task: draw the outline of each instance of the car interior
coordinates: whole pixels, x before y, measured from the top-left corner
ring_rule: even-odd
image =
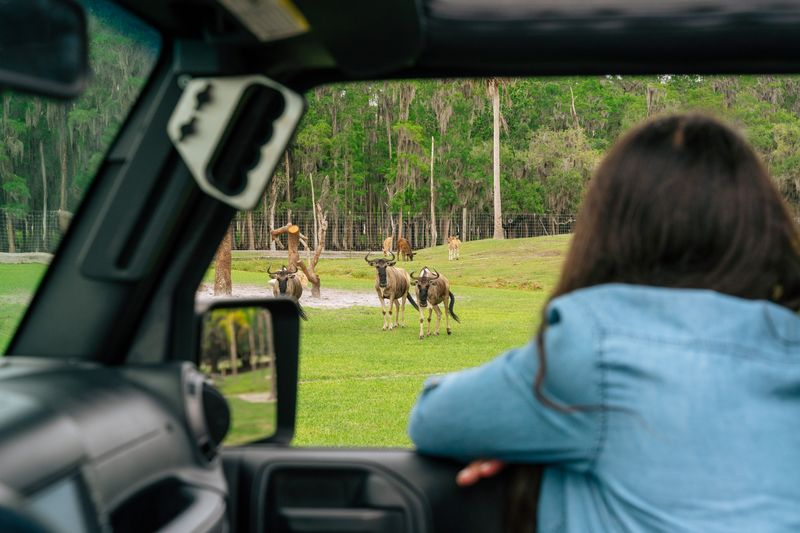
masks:
[[[304,112],[303,94],[321,84],[346,81],[457,77],[680,73],[794,73],[800,70],[800,5],[769,0],[558,0],[408,0],[362,1],[115,0],[117,4],[157,30],[161,47],[154,68],[101,164],[0,363],[0,531],[334,531],[389,532],[534,530],[537,466],[519,467],[464,490],[454,484],[459,463],[417,455],[412,449],[292,447],[297,401],[300,319],[297,304],[287,299],[216,300],[198,304],[194,295],[236,210],[251,208],[264,191]],[[221,446],[230,423],[229,406],[199,369],[203,321],[212,311],[244,306],[261,310],[272,327],[278,391],[273,435],[245,445]],[[0,89],[25,91],[56,98],[74,98],[90,81],[84,7],[72,0],[10,1],[0,5]],[[32,46],[25,36],[33,36],[50,46]]]

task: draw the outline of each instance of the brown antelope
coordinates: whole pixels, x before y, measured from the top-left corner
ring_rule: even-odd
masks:
[[[376,269],[376,281],[375,288],[380,301],[384,320],[383,330],[392,329],[398,327],[405,327],[404,312],[406,298],[415,309],[419,309],[409,291],[411,282],[408,274],[403,268],[393,266],[396,264],[394,253],[390,252],[391,258],[387,260],[383,258],[369,260],[370,252],[365,257],[365,261]],[[387,314],[384,302],[385,298],[389,300],[389,318],[387,323]],[[394,325],[391,318],[393,305],[396,309],[396,315]],[[402,319],[401,316],[401,302],[402,304]]]
[[[441,312],[438,305],[443,302],[445,311],[446,330],[448,335],[452,333],[449,324],[448,314],[459,324],[460,320],[454,312],[455,295],[450,291],[449,282],[446,277],[440,275],[435,269],[432,271],[425,267],[420,271],[420,276],[415,278],[411,272],[412,282],[415,286],[420,314],[420,328],[419,337],[422,341],[425,337],[423,329],[424,319],[424,308],[429,307],[428,317],[427,336],[431,335],[431,315],[434,310],[437,316],[437,322],[434,335],[439,335],[441,319]]]
[[[409,260],[413,261],[414,252],[413,251],[409,241],[402,237],[397,238],[397,247],[401,260]]]
[[[392,247],[392,240],[393,240],[392,236],[388,236],[383,242],[382,248],[384,256],[388,256],[391,251]]]
[[[271,279],[269,283],[272,286],[274,297],[285,296],[294,299],[298,304],[300,315],[303,319],[307,319],[306,314],[298,302],[303,292],[303,284],[299,276],[304,276],[296,270],[290,270],[284,265],[280,270],[274,273],[271,272],[271,266],[268,267],[267,273]]]
[[[448,260],[458,260],[460,255],[460,248],[461,242],[457,235],[455,236],[448,236],[447,240],[449,255]]]

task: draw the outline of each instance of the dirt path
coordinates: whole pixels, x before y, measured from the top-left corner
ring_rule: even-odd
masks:
[[[309,289],[304,289],[304,293],[300,300],[301,306],[313,308],[336,309],[361,306],[372,307],[379,307],[379,302],[375,293],[370,291],[354,291],[328,288],[322,287],[321,298],[313,298]],[[266,286],[234,284],[232,297],[240,298],[272,297],[272,289]],[[213,283],[203,283],[197,291],[197,300],[203,300],[213,299]]]

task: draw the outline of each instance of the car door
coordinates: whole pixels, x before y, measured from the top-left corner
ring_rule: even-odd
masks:
[[[773,70],[798,69],[796,29],[765,8],[743,18],[722,14],[705,26],[692,23],[699,15],[676,8],[660,19],[626,4],[599,16],[613,16],[618,24],[593,26],[591,13],[534,14],[520,3],[482,19],[479,11],[462,11],[445,2],[396,2],[377,8],[366,2],[353,2],[345,9],[326,7],[324,2],[297,2],[314,31],[282,39],[261,38],[250,20],[212,2],[120,2],[159,27],[164,48],[154,72],[112,146],[9,347],[8,376],[28,357],[40,362],[69,362],[69,371],[27,372],[25,396],[57,404],[54,391],[79,398],[82,387],[103,392],[81,407],[87,424],[104,420],[103,435],[115,432],[114,414],[143,404],[148,422],[133,432],[128,443],[177,425],[184,428],[147,455],[151,461],[167,448],[176,453],[165,457],[160,469],[178,472],[197,467],[203,459],[189,453],[187,413],[169,402],[169,391],[151,385],[176,372],[176,364],[199,362],[195,291],[235,211],[230,202],[203,192],[169,134],[169,125],[190,79],[263,74],[300,94],[319,83],[350,79],[461,75],[759,70],[764,56]],[[232,530],[347,531],[497,531],[518,520],[533,520],[536,485],[531,471],[512,471],[464,490],[453,484],[459,463],[418,456],[413,450],[292,448],[287,427],[280,440],[222,450],[221,461],[206,463],[198,471],[209,477],[203,483],[217,498],[190,497],[179,516],[201,518],[197,530],[219,527],[219,513],[201,514],[223,496]],[[136,454],[122,446],[114,482],[120,486],[137,477]],[[80,453],[40,434],[35,445],[65,453],[68,459],[54,470],[77,464]],[[145,504],[175,497],[185,486],[158,485]],[[253,143],[260,132],[255,126],[236,140],[242,144]],[[90,408],[113,399],[120,404],[101,415]],[[657,25],[655,34],[640,31],[642,21]],[[140,372],[157,378],[143,378],[151,387],[130,377]],[[519,17],[530,25],[505,24]],[[202,120],[202,101],[197,101],[198,120]],[[28,473],[45,467],[26,465]]]

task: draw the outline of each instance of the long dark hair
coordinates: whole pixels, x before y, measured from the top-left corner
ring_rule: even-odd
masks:
[[[768,300],[796,311],[800,308],[800,234],[784,202],[755,151],[740,134],[718,120],[702,114],[681,114],[660,117],[646,122],[620,139],[597,167],[583,202],[572,241],[558,284],[548,301],[577,289],[613,282],[676,288],[700,288],[748,299]],[[545,305],[537,335],[540,366],[533,386],[538,400],[549,406],[565,409],[546,398],[541,391],[546,369],[544,334],[547,325]]]

